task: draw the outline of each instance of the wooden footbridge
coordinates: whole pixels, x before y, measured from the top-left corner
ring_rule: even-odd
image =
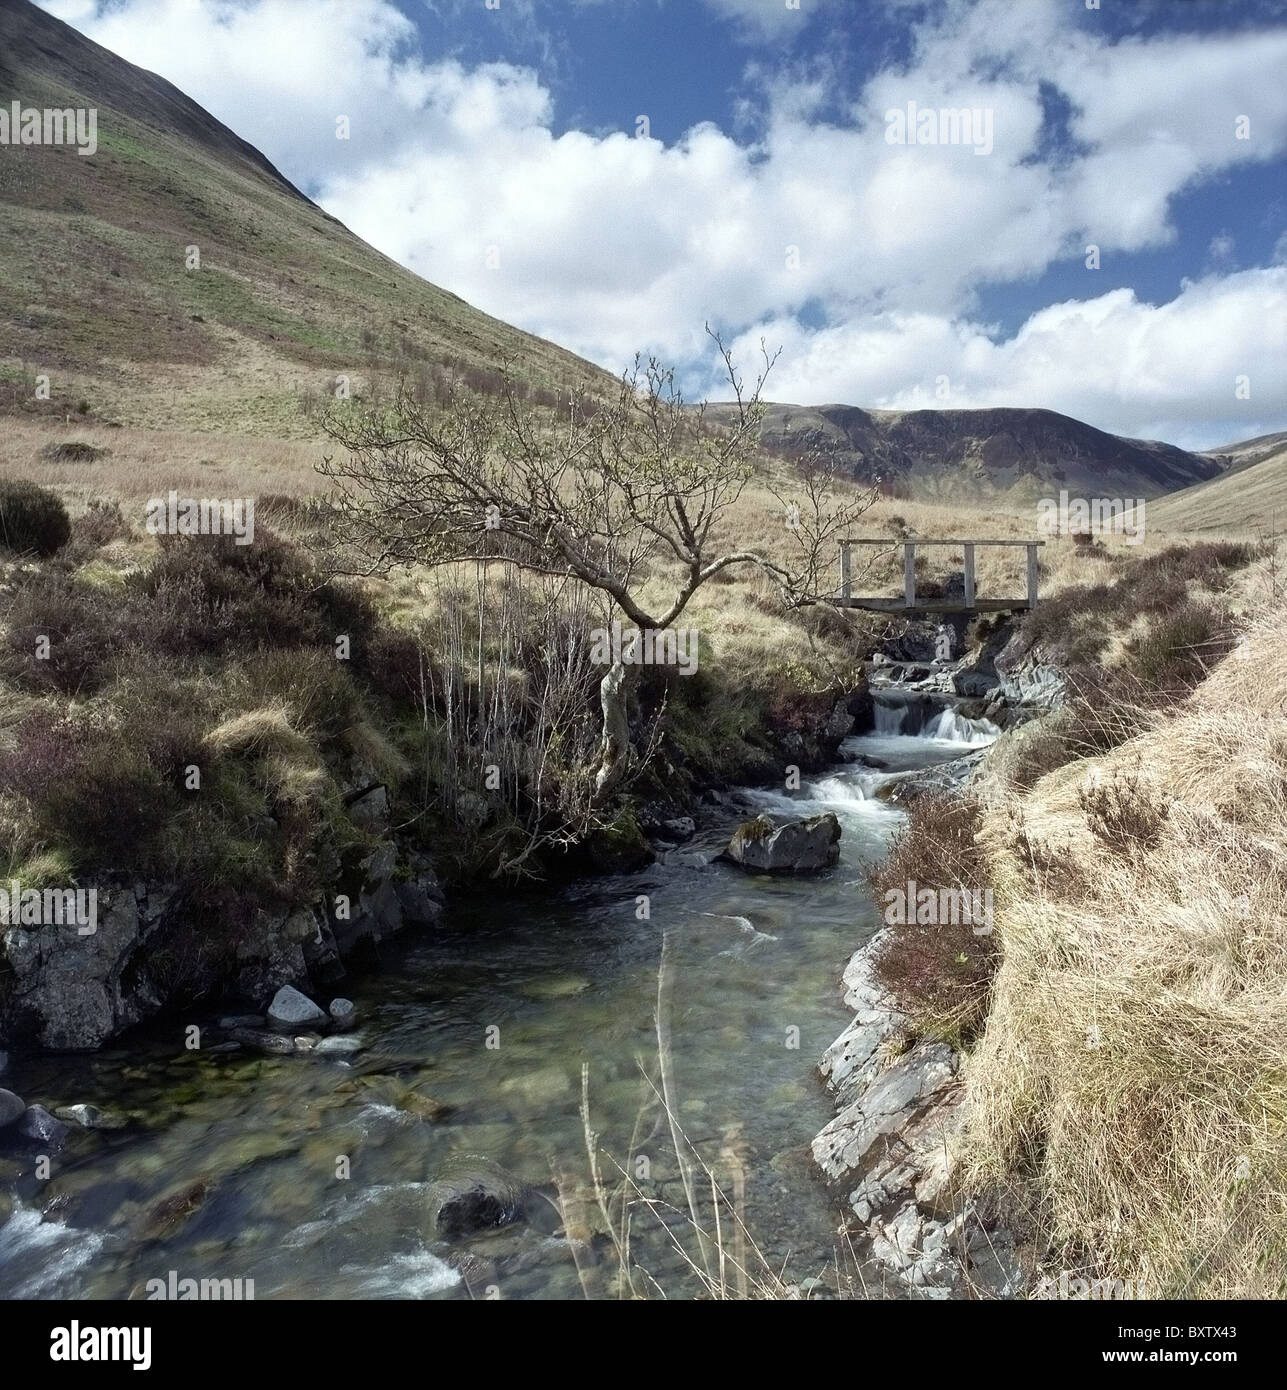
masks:
[[[860,538],[843,539],[839,541],[841,581],[839,596],[830,601],[839,607],[864,609],[912,617],[933,615],[1028,611],[1037,606],[1038,566],[1037,549],[1045,543],[1039,540],[963,539],[937,539],[915,538],[892,542],[889,538]],[[977,598],[975,580],[975,552],[979,546],[1025,548],[1027,553],[1027,594],[1021,598]],[[904,590],[903,597],[855,596],[852,592],[851,547],[876,546],[887,550],[901,545],[903,550]],[[917,549],[929,547],[961,548],[964,556],[964,595],[956,599],[917,599],[915,563]]]

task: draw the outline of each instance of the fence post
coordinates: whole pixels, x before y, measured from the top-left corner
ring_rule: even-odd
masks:
[[[1026,546],[1027,558],[1028,610],[1035,609],[1037,600],[1038,578],[1037,546],[1030,543]]]
[[[852,597],[851,580],[850,547],[847,541],[841,540],[840,545],[841,590],[843,603],[848,604]]]
[[[973,544],[966,543],[964,547],[964,599],[967,609],[973,609],[975,601],[975,548]]]
[[[916,588],[914,559],[915,543],[909,541],[904,544],[904,571],[905,605],[909,609],[915,607],[915,598]]]

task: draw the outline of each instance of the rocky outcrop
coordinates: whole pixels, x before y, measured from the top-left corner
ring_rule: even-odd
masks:
[[[817,816],[796,820],[776,820],[765,812],[738,825],[722,857],[748,870],[764,873],[795,873],[816,872],[832,866],[838,861],[841,828],[835,814],[827,812]]]
[[[7,927],[0,938],[0,1040],[30,1040],[49,1050],[89,1051],[149,1017],[198,997],[230,995],[253,1001],[256,1008],[286,985],[310,990],[343,977],[346,959],[408,926],[432,926],[443,916],[443,896],[429,859],[415,851],[401,861],[395,841],[383,840],[359,861],[346,888],[327,901],[280,910],[257,909],[247,926],[229,931],[225,940],[196,942],[173,883],[115,884],[99,888],[96,930],[83,935],[63,927]]]
[[[857,1234],[856,1253],[885,1268],[901,1284],[923,1297],[946,1298],[978,1294],[1007,1298],[1021,1292],[1022,1272],[1012,1235],[992,1221],[984,1221],[976,1202],[958,1187],[957,1145],[966,1106],[955,1050],[941,1042],[918,1041],[907,1047],[906,1022],[874,977],[873,961],[892,941],[892,932],[884,929],[852,956],[844,976],[846,1003],[856,1011],[853,1021],[825,1053],[818,1069],[835,1097],[837,1114],[813,1140],[813,1158],[830,1183],[843,1193]]]

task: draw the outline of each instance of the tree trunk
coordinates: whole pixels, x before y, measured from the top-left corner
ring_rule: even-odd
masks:
[[[628,768],[632,753],[627,712],[630,669],[618,661],[612,665],[600,682],[600,693],[603,723],[599,766],[595,776],[594,803],[600,806],[616,788]]]

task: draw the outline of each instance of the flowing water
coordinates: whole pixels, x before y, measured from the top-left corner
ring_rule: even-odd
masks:
[[[33,1104],[88,1102],[131,1119],[122,1130],[75,1131],[45,1183],[34,1177],[34,1148],[0,1150],[0,1297],[143,1297],[151,1279],[253,1279],[255,1298],[612,1296],[613,1258],[582,1249],[580,1275],[547,1195],[563,1191],[573,1235],[592,1186],[580,1108],[583,1066],[604,1181],[620,1183],[612,1158],[628,1168],[640,1198],[632,1223],[632,1254],[671,1298],[700,1291],[662,1219],[697,1251],[674,1210],[686,1204],[666,1117],[656,1099],[658,970],[665,942],[673,1071],[670,1101],[684,1132],[743,1210],[766,1263],[796,1279],[824,1273],[834,1258],[836,1208],[809,1164],[808,1142],[833,1113],[813,1069],[849,1019],[838,989],[843,963],[879,924],[862,869],[882,853],[903,814],[879,795],[901,771],[959,757],[997,732],[946,711],[921,735],[903,734],[880,705],[878,733],[846,741],[847,762],[795,792],[745,791],[748,807],[800,815],[833,810],[843,826],[840,865],[818,878],[765,878],[712,862],[736,817],[638,873],[539,896],[495,893],[453,905],[444,930],[387,953],[382,970],[343,984],[360,1009],[363,1050],[350,1059],[185,1050],[182,1020],[134,1031],[124,1044],[88,1057],[15,1059],[7,1081]],[[432,1219],[431,1185],[437,1177],[499,1170],[536,1190],[534,1219],[454,1242],[438,1238]]]

